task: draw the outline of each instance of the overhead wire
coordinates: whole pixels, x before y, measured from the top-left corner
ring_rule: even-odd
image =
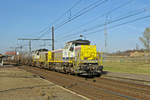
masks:
[[[65,11],[66,12],[61,15],[60,17],[57,18],[57,19],[51,23],[52,26],[54,24],[57,22],[61,19],[61,17],[63,17],[66,13],[74,8],[83,0],[78,0],[77,2],[75,2],[75,4],[73,4],[73,6],[66,11]],[[39,33],[43,33],[43,34],[41,34],[40,36],[38,36],[38,38],[42,38],[43,36],[45,36],[46,33],[47,32],[45,29],[47,29],[48,28],[49,29],[49,26],[43,29],[42,31],[40,31]],[[46,32],[43,31],[46,31]],[[44,32],[44,33],[43,32]]]
[[[143,8],[138,10],[142,10],[138,12],[135,12],[135,13],[125,16],[121,17],[112,21],[107,22],[107,25],[112,23],[117,22],[124,19],[134,16],[141,14],[149,10],[150,10],[150,8],[146,9],[147,8]],[[103,24],[97,25],[88,29],[84,29],[87,31],[95,29],[101,27],[105,25],[105,23]]]
[[[140,9],[137,9],[141,11],[135,12],[132,14],[132,13],[126,16],[120,17],[114,20],[107,22],[107,25],[120,21],[134,16],[141,14],[149,10],[150,10],[150,8],[144,8]],[[104,22],[103,24],[97,25],[93,27],[86,29],[83,30],[79,32],[71,34],[65,36],[64,38],[69,38],[70,36],[80,34],[84,32],[91,31],[97,28],[100,28],[106,25],[105,24]],[[136,11],[137,11],[137,10],[136,9]]]
[[[77,13],[80,13],[76,15],[76,14],[68,20],[64,21],[63,23],[58,26],[56,26],[55,30],[56,30],[66,24],[79,17],[93,9],[99,6],[109,0],[99,0],[95,2],[82,9]],[[74,4],[73,7],[72,6],[69,10],[74,8],[74,7],[78,5],[80,0]],[[42,34],[37,38],[39,38],[43,37],[46,33],[46,32]],[[60,16],[59,19],[61,19]],[[102,2],[99,1],[104,1]],[[92,6],[91,8],[89,7]],[[83,10],[84,12],[82,12]],[[100,2],[100,3],[99,4],[99,2]],[[88,10],[86,10],[86,9],[87,9]],[[68,10],[67,9],[67,11],[68,11]],[[54,23],[55,23],[55,22],[54,21]],[[85,10],[85,11],[84,11],[84,10]]]
[[[73,3],[73,6],[66,11],[59,17],[52,23],[52,25],[55,24],[55,23],[60,21],[63,16],[65,16],[65,14],[72,10],[74,8],[78,5],[79,5],[82,0],[78,0],[77,3],[76,1],[74,5]]]
[[[133,20],[132,20],[119,24],[109,27],[108,28],[108,29],[112,29],[123,25],[135,22],[141,20],[148,18],[150,18],[150,15],[148,15],[146,16],[137,18]],[[104,31],[104,29],[100,29],[98,30],[84,34],[82,35],[92,35],[98,32],[100,32]],[[69,39],[65,39],[65,40],[69,40],[77,37],[78,36],[75,36],[71,37]],[[63,41],[64,41],[64,40],[63,39]]]
[[[74,16],[67,20],[63,22],[59,25],[56,25],[55,31],[56,30],[61,27],[75,19],[83,15],[93,9],[99,6],[108,1],[109,0],[99,0],[95,2],[82,9],[78,12],[75,14],[74,15]],[[101,1],[103,2],[100,2]]]
[[[90,23],[92,23],[96,21],[102,17],[110,15],[111,13],[117,10],[119,10],[119,9],[124,7],[128,5],[135,0],[130,0],[122,4],[117,7],[116,7],[109,11],[104,14],[101,15],[96,17],[93,19],[83,24],[78,26],[77,28],[82,28],[80,27],[86,26]],[[66,34],[67,34],[75,30],[76,28],[72,30],[65,33]],[[63,37],[62,36],[62,38],[63,38]]]
[[[38,39],[42,38],[44,36],[49,32],[51,31],[49,27],[46,32],[46,30],[42,32],[45,32],[39,36]]]
[[[150,18],[150,15],[145,16],[141,17],[125,22],[120,24],[118,24],[107,28],[111,29],[114,28],[115,28],[119,26],[125,25],[126,24],[135,22],[141,20],[148,18]],[[90,35],[97,32],[102,31],[104,30],[102,29],[100,30],[95,31],[85,34],[86,35]]]

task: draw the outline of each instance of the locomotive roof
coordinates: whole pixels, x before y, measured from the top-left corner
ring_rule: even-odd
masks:
[[[37,51],[41,52],[48,51],[48,49],[40,49],[38,50],[34,50]]]
[[[85,40],[80,39],[76,40],[70,41],[67,43],[79,44],[90,44],[90,41],[89,40]]]

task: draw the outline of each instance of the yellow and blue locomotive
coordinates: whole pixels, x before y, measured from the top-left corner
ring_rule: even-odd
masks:
[[[102,57],[102,53],[96,51],[96,45],[90,45],[90,41],[89,40],[85,40],[79,39],[78,40],[70,41],[66,43],[64,48],[52,51],[42,50],[38,50],[33,53],[32,64],[34,66],[39,66],[42,68],[46,68],[60,72],[73,74],[84,75],[100,75],[103,69],[103,65],[102,62],[103,58]]]

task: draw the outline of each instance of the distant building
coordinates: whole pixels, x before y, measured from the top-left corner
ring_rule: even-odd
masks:
[[[17,54],[17,52],[13,51],[9,51],[4,54],[8,56],[13,56]]]

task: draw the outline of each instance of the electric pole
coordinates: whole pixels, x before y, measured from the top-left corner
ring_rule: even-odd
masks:
[[[108,16],[106,16],[105,25],[104,30],[105,42],[105,53],[107,50],[106,51],[107,48],[107,24]]]
[[[55,49],[54,44],[54,26],[52,26],[52,51]]]
[[[29,53],[31,53],[31,40],[29,40]]]
[[[105,50],[107,47],[107,27],[106,25],[104,30],[105,42]]]

